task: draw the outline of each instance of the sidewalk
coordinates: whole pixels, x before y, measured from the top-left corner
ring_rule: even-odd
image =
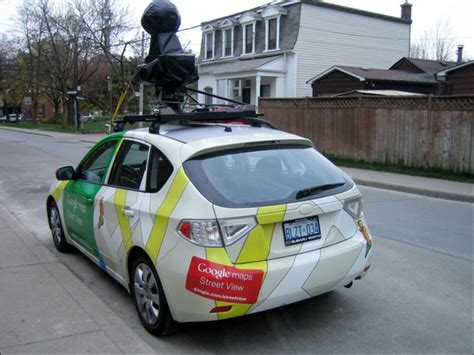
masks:
[[[36,129],[22,129],[21,127],[15,128],[17,127],[7,127],[0,125],[0,130],[6,130],[41,136],[50,137],[54,138],[59,139],[71,140],[80,142],[95,143],[101,139],[107,135],[104,133],[74,134],[49,131],[45,131]]]
[[[474,203],[474,184],[422,177],[399,174],[388,173],[376,171],[342,167],[355,181],[359,185],[374,187],[422,195],[436,198],[440,198],[458,201]],[[27,129],[4,127],[0,126],[0,129],[12,130],[30,134],[38,134],[53,137],[59,139],[72,139],[83,142],[94,143],[104,137],[104,134],[74,134],[51,132]]]
[[[86,353],[90,352],[103,353],[152,353],[152,349],[135,333],[104,303],[68,269],[59,260],[4,207],[0,205],[0,239],[2,243],[0,250],[0,353]]]
[[[376,171],[342,167],[343,170],[354,179],[357,184],[367,186],[398,191],[451,200],[474,203],[474,184],[422,177],[413,176],[400,174],[388,173]]]

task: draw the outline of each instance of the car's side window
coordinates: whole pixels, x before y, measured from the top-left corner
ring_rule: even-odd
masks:
[[[158,192],[162,188],[173,173],[173,167],[169,160],[157,149],[153,147],[151,152],[148,175],[147,190],[151,192]]]
[[[111,175],[109,180],[109,184],[115,186],[128,189],[140,190],[140,188],[147,166],[149,146],[135,141],[124,141],[122,145],[116,160],[112,169]]]
[[[80,167],[78,173],[78,179],[81,180],[96,184],[101,184],[105,175],[107,171],[107,168],[114,152],[117,141],[113,140],[114,141],[109,141],[103,144],[94,151]]]

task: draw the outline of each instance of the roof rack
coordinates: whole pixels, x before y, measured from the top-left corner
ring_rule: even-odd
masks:
[[[242,121],[250,123],[253,127],[261,127],[265,125],[273,129],[278,129],[276,125],[264,119],[260,118],[263,114],[257,113],[254,105],[250,105],[237,101],[204,92],[188,88],[187,90],[210,96],[237,104],[241,106],[229,105],[204,105],[204,108],[198,108],[191,112],[183,112],[175,113],[172,109],[166,108],[162,110],[158,110],[157,113],[148,115],[131,115],[125,116],[120,120],[114,122],[114,132],[122,132],[126,124],[132,124],[140,122],[146,122],[150,123],[149,132],[153,134],[160,134],[160,125],[168,123],[175,123],[186,124],[198,122],[214,123],[218,122],[231,123],[234,121],[242,122]],[[225,111],[210,111],[215,108],[225,109]]]

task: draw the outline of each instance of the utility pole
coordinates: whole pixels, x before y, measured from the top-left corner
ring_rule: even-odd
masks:
[[[142,81],[140,81],[139,88],[140,93],[139,100],[139,116],[143,115],[144,93],[144,85]],[[144,31],[142,31],[141,50],[141,57],[140,64],[144,64],[144,51],[145,39],[145,35]],[[139,127],[143,129],[143,122],[139,122]]]
[[[75,132],[77,132],[78,128],[78,113],[77,98],[78,94],[77,87],[75,87],[68,91],[67,92],[68,96],[72,99],[73,109],[73,119]]]

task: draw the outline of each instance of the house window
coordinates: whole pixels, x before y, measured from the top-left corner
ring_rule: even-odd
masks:
[[[265,51],[280,50],[280,35],[281,17],[288,15],[288,10],[281,6],[275,4],[271,4],[266,7],[262,13],[262,16],[265,20]]]
[[[277,20],[278,19],[274,18],[268,20],[268,39],[267,50],[273,50],[278,48],[277,41]]]
[[[233,83],[233,92],[232,90],[233,98],[235,99],[239,98],[241,95],[241,81],[239,80],[234,80]]]
[[[243,26],[244,31],[243,32],[243,41],[244,39],[243,53],[246,54],[252,53],[254,52],[255,44],[254,37],[255,23],[250,23],[252,24],[247,24]]]
[[[260,97],[271,97],[271,85],[261,85],[260,88]]]
[[[213,97],[211,96],[205,95],[205,105],[212,105],[213,103]],[[204,90],[207,94],[213,94],[213,90],[212,87],[205,87]]]
[[[233,28],[227,28],[222,31],[223,35],[223,52],[225,57],[228,57],[233,55]]]
[[[280,16],[272,18],[266,19],[265,25],[266,29],[265,40],[265,49],[266,51],[273,50],[278,50],[279,48],[279,43],[280,35],[279,37],[280,25]]]
[[[213,59],[214,57],[214,39],[215,33],[213,32],[207,32],[205,35],[205,59]]]

